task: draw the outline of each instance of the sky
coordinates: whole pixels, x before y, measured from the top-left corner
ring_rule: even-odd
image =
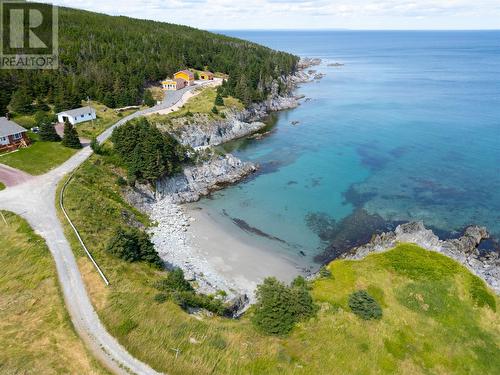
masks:
[[[500,29],[500,0],[315,0],[186,0],[68,0],[37,0],[43,2],[115,15],[121,15],[187,25],[209,30],[252,29],[370,29],[414,29],[418,30],[465,29]]]

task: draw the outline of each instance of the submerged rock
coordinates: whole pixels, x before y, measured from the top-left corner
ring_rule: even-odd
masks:
[[[451,258],[468,268],[473,273],[484,280],[498,294],[500,294],[500,254],[497,252],[489,252],[483,255],[478,249],[479,244],[484,240],[489,238],[489,234],[485,228],[477,226],[471,226],[466,229],[461,237],[455,239],[441,240],[434,234],[432,230],[425,228],[422,222],[412,222],[400,225],[393,231],[385,232],[374,236],[371,241],[364,245],[355,248],[340,257],[347,259],[361,259],[373,252],[381,252],[389,250],[393,248],[399,243],[413,243],[425,249],[438,252]]]

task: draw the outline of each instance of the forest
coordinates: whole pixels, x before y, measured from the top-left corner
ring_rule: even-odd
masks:
[[[142,103],[146,86],[154,84],[181,69],[203,69],[228,74],[229,78],[224,86],[225,94],[239,98],[246,104],[264,99],[269,92],[272,82],[280,77],[295,72],[298,57],[238,39],[179,25],[107,15],[67,8],[59,8],[59,70],[0,70],[0,113],[5,113],[12,97],[17,111],[27,113],[52,104],[57,112],[78,106],[88,97],[113,108]]]

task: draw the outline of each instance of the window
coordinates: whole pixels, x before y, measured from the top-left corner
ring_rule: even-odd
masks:
[[[81,117],[82,118],[85,116],[82,114]]]
[[[22,138],[22,134],[20,133],[16,133],[18,134],[14,134],[13,137],[14,140],[18,140]]]

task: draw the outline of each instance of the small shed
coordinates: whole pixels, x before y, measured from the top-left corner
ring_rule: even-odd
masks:
[[[185,80],[188,84],[189,85],[193,85],[194,83],[194,75],[191,71],[187,70],[182,70],[174,74],[174,79],[181,79]]]
[[[213,80],[214,78],[214,74],[212,72],[208,71],[204,71],[199,74],[201,80]]]
[[[96,113],[94,109],[89,106],[85,106],[87,107],[83,107],[62,112],[57,114],[58,118],[58,122],[63,123],[67,120],[73,125],[89,121],[96,119]]]

